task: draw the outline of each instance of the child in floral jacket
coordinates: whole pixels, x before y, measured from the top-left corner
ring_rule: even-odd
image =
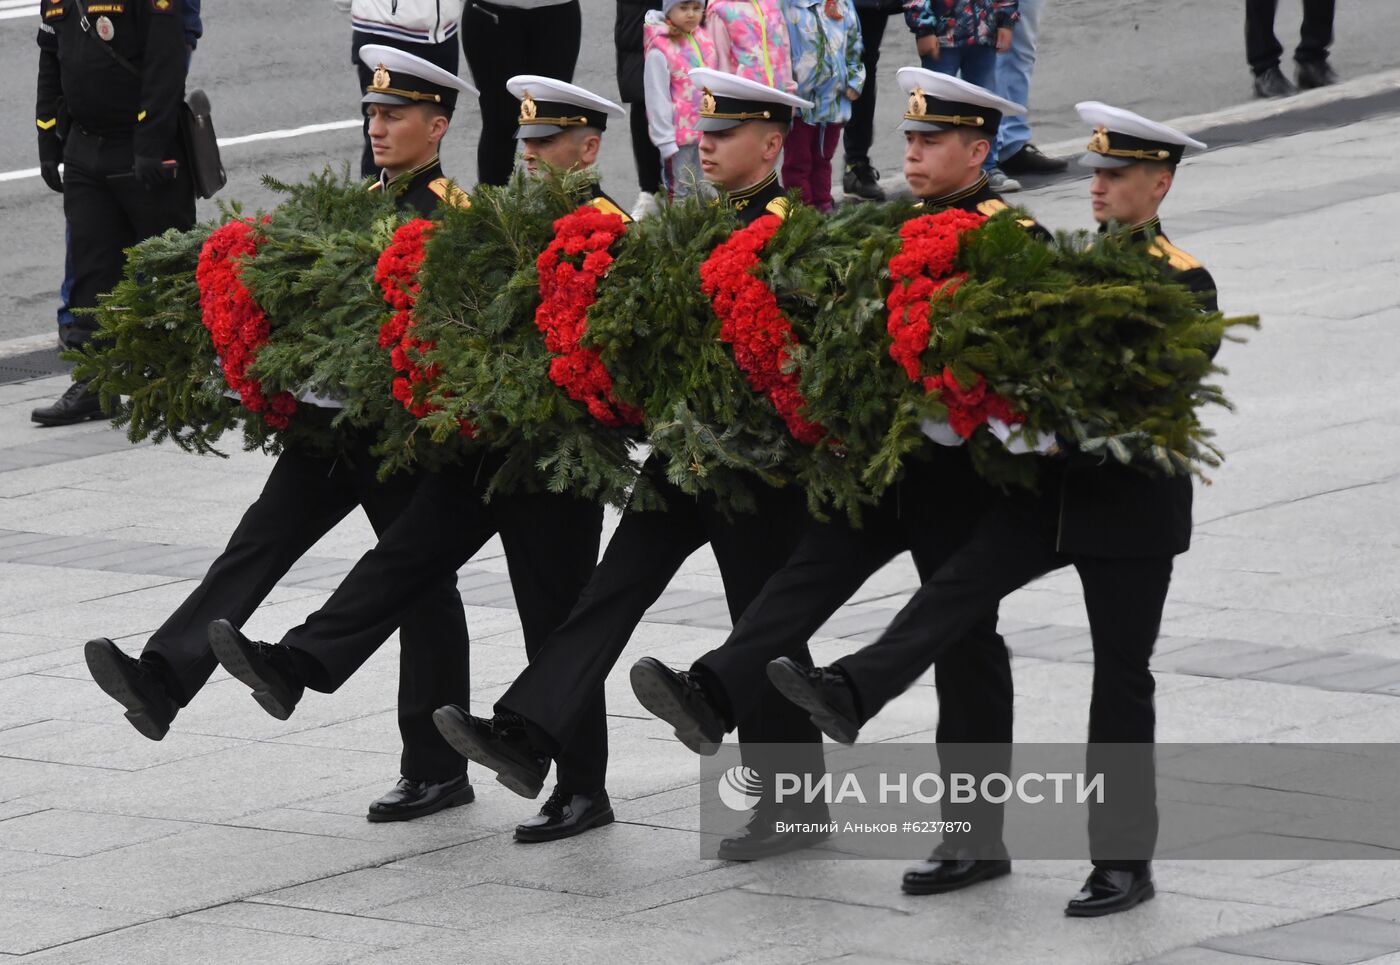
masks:
[[[794,91],[790,59],[788,31],[782,8],[783,0],[710,0],[706,24],[714,39],[721,58],[730,66],[726,69],[738,75],[789,93]]]
[[[995,90],[996,54],[1010,49],[1014,25],[1019,21],[1018,0],[906,0],[904,10],[906,23],[915,36],[922,67],[951,75],[961,75],[962,79],[988,90]]]
[[[784,187],[801,189],[803,202],[828,212],[834,206],[831,194],[832,160],[845,123],[851,118],[851,103],[859,97],[866,80],[860,24],[853,0],[785,0],[785,16],[788,26],[796,96],[812,101],[814,106],[800,110],[785,146],[782,177]]]
[[[659,151],[663,164],[663,178],[669,198],[689,195],[702,178],[698,152],[701,92],[689,77],[689,70],[700,67],[724,70],[727,66],[721,59],[713,39],[702,23],[705,7],[703,0],[663,0],[661,9],[647,12],[643,27],[645,55],[644,68],[645,101],[650,139]]]

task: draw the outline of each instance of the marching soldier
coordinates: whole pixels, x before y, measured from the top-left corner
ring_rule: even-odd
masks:
[[[1094,870],[1064,911],[1072,917],[1096,917],[1129,909],[1154,896],[1150,859],[1156,840],[1155,772],[1151,752],[1155,721],[1150,663],[1175,556],[1189,548],[1192,490],[1189,478],[1070,454],[1061,460],[1039,493],[1001,496],[981,519],[965,544],[925,583],[876,642],[826,668],[810,668],[784,657],[769,664],[768,678],[833,738],[852,743],[861,727],[955,646],[1010,592],[1055,569],[1073,564],[1083,585],[1095,660],[1089,721],[1088,773],[1114,771],[1110,783],[1126,791],[1101,804],[1090,801],[1089,838]],[[1215,310],[1214,280],[1198,261],[1167,241],[1157,215],[1185,149],[1205,146],[1173,129],[1126,111],[1091,102],[1079,105],[1082,118],[1097,127],[1082,162],[1096,169],[1092,190],[1094,216],[1103,224],[1121,222],[1199,296],[1203,310]],[[714,720],[714,706],[693,698],[686,709],[695,719]]]
[[[739,714],[769,685],[761,671],[770,660],[793,653],[877,570],[902,551],[910,550],[921,578],[927,581],[966,539],[979,514],[992,500],[992,489],[978,478],[965,449],[929,444],[926,451],[906,461],[905,474],[856,529],[843,520],[811,524],[790,561],[774,577],[723,646],[701,657],[687,673],[676,673],[654,658],[643,658],[632,670],[637,697],[645,707],[679,728],[696,726],[713,741],[731,726],[732,717],[689,720],[685,707],[727,704]],[[905,67],[896,74],[908,100],[900,127],[906,139],[904,174],[924,214],[954,208],[990,216],[1008,207],[990,187],[982,165],[995,140],[1001,118],[1024,109],[966,81],[917,67]],[[1009,764],[1013,695],[1009,658],[992,606],[967,630],[962,644],[939,660],[935,680],[939,701],[937,737],[944,766],[973,772]],[[1001,842],[1002,808],[994,806],[945,818],[971,821],[974,835],[948,836],[927,875],[905,885],[922,893],[953,890],[1007,873],[1010,866]],[[972,761],[961,761],[962,745],[985,742],[994,745]],[[1041,226],[1027,220],[1023,224],[1038,237],[1049,237]]]
[[[260,497],[248,508],[227,546],[196,589],[151,637],[138,660],[128,656],[106,638],[91,639],[84,650],[88,667],[98,685],[127,708],[126,717],[139,732],[153,740],[163,739],[176,715],[200,691],[217,662],[207,639],[209,622],[223,616],[241,626],[301,556],[357,506],[362,507],[377,533],[383,534],[410,503],[420,477],[404,472],[381,483],[376,478],[378,460],[369,452],[376,434],[359,430],[340,454],[319,454],[290,446],[279,455]],[[404,820],[473,800],[462,759],[437,735],[430,714],[445,699],[468,698],[467,629],[454,573],[439,573],[421,583],[421,593],[393,611],[388,623],[400,628],[402,642],[398,718],[404,747],[398,786],[368,807],[370,821]],[[382,46],[366,46],[361,53],[377,66],[363,99],[376,161],[385,169],[368,189],[393,191],[400,207],[428,217],[439,203],[465,203],[443,174],[438,151],[460,94],[476,94],[469,84],[413,55]],[[297,418],[330,420],[331,412],[309,399]],[[309,677],[323,672],[312,658],[302,656],[298,663]]]
[[[187,231],[195,222],[194,186],[177,130],[187,70],[183,0],[131,0],[120,4],[89,0],[45,0],[37,39],[40,51],[36,116],[41,175],[48,186],[64,195],[72,279],[69,309],[95,308],[99,295],[110,291],[121,278],[127,248],[173,227]],[[55,403],[33,410],[31,420],[43,426],[66,425],[102,417],[98,396],[83,382],[74,382]],[[79,312],[65,329],[65,346],[78,348],[95,335],[94,317]]]
[[[489,451],[471,462],[427,475],[402,514],[350,571],[327,603],[275,644],[256,643],[243,636],[232,621],[218,620],[209,626],[209,639],[222,665],[251,688],[262,707],[285,720],[307,689],[333,693],[388,639],[403,611],[423,586],[445,580],[455,583],[457,570],[495,534],[500,533],[522,624],[527,657],[533,660],[549,634],[568,616],[597,561],[602,521],[602,506],[571,494],[505,492],[484,503],[485,488],[501,455]],[[595,163],[609,119],[623,116],[619,105],[574,85],[533,74],[511,78],[507,85],[520,100],[518,136],[532,171],[543,163],[562,171],[589,169]],[[600,691],[577,722],[570,751],[560,763],[559,786],[538,814],[516,827],[515,840],[535,843],[569,836],[614,820],[604,786],[607,752],[605,705]],[[582,202],[625,218],[625,213],[592,181]],[[439,651],[453,651],[466,669],[466,635],[446,636],[432,644]],[[436,705],[467,703],[465,689]]]
[[[496,704],[493,719],[471,717],[462,706],[446,706],[435,716],[446,738],[469,758],[497,771],[502,784],[528,797],[539,794],[552,757],[577,754],[576,728],[602,696],[604,681],[639,623],[688,556],[709,542],[718,562],[732,619],[737,622],[772,574],[785,562],[808,518],[802,494],[756,483],[757,512],[735,518],[726,517],[711,496],[689,497],[670,484],[656,458],[642,468],[668,503],[665,512],[626,512],[578,606]],[[776,170],[793,109],[807,102],[754,81],[702,68],[691,71],[692,80],[705,90],[700,116],[700,159],[705,178],[720,189],[741,224],[747,225],[768,214],[784,216],[787,203]],[[784,770],[823,772],[819,735],[801,711],[795,715],[772,690],[738,722],[743,744],[785,745]],[[745,833],[720,843],[720,857],[747,861],[812,844],[812,836],[775,834],[776,819],[807,820],[765,799]],[[806,654],[805,639],[792,653]]]

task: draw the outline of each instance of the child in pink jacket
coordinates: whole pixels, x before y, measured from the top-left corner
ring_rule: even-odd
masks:
[[[714,38],[721,58],[730,65],[729,70],[738,75],[789,93],[795,90],[790,60],[788,28],[782,9],[782,0],[710,0],[707,25]]]
[[[644,21],[644,88],[649,137],[662,157],[664,183],[670,198],[689,195],[702,178],[698,149],[698,123],[702,92],[689,78],[689,70],[700,67],[724,70],[726,66],[709,31],[702,24],[705,12],[704,0],[663,0],[661,9],[649,11]]]

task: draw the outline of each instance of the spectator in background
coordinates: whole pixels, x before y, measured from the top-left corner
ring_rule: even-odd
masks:
[[[803,202],[827,213],[834,207],[831,192],[831,163],[843,128],[866,81],[859,20],[852,0],[786,0],[785,15],[789,30],[789,49],[796,96],[812,102],[812,107],[799,109],[785,145],[781,179],[784,187],[800,189]]]
[[[662,188],[662,158],[650,137],[648,115],[645,104],[643,23],[653,0],[618,0],[614,31],[617,65],[618,88],[622,102],[628,105],[632,150],[638,174],[639,194],[630,214],[635,221],[657,211],[655,196]]]
[[[783,13],[783,0],[710,0],[706,24],[714,39],[722,61],[729,65],[726,70],[740,76],[788,93],[794,90],[790,61],[788,28]]]
[[[514,170],[517,147],[516,133],[520,102],[506,90],[507,79],[520,74],[534,74],[572,82],[582,40],[582,18],[579,0],[467,0],[461,43],[479,96],[482,124],[477,154],[479,182],[503,186]]]
[[[455,39],[461,23],[462,0],[332,0],[336,9],[352,16],[352,61],[357,67],[360,95],[370,85],[376,65],[362,63],[359,56],[360,48],[367,44],[391,46],[413,54],[453,74],[458,74],[460,60]],[[377,177],[380,169],[374,162],[368,131],[369,119],[366,113],[363,129],[363,146],[359,173],[366,178]]]
[[[915,36],[917,49],[923,68],[954,76],[961,76],[963,80],[989,91],[996,89],[997,55],[1011,49],[1014,27],[1019,18],[1018,0],[906,0],[904,7],[906,23]],[[989,188],[1000,193],[1020,190],[1021,185],[997,169],[994,151],[988,157]]]
[[[885,195],[879,184],[880,173],[871,165],[869,154],[873,139],[873,121],[876,104],[877,87],[876,74],[882,41],[889,16],[902,10],[902,0],[855,0],[862,41],[862,58],[865,69],[865,82],[859,98],[853,103],[850,118],[844,129],[844,165],[843,191],[850,198],[883,201]]]
[[[650,138],[663,160],[665,185],[670,198],[683,197],[694,192],[703,177],[699,157],[701,91],[688,75],[693,68],[724,69],[712,37],[702,24],[706,7],[702,0],[663,0],[661,9],[648,12],[644,25],[646,113]]]
[[[1247,58],[1254,76],[1254,92],[1256,97],[1265,98],[1286,96],[1296,93],[1299,88],[1308,89],[1335,84],[1338,78],[1328,62],[1329,49],[1333,39],[1335,0],[1303,0],[1303,18],[1300,42],[1295,52],[1297,87],[1280,70],[1280,59],[1284,50],[1273,31],[1278,0],[1246,0],[1245,26]]]
[[[1014,30],[1011,49],[997,60],[995,94],[1029,109],[1029,90],[1036,59],[1036,46],[1041,15],[1047,0],[1018,0],[1019,19]],[[1008,175],[1057,173],[1068,169],[1067,161],[1047,157],[1031,141],[1031,130],[1027,115],[1009,115],[1003,118],[992,157],[999,162],[997,166]]]

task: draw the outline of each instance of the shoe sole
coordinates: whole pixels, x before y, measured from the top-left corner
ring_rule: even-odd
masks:
[[[520,843],[540,843],[558,840],[579,835],[588,831],[614,823],[615,817],[613,810],[609,807],[605,812],[601,812],[596,818],[586,823],[581,823],[560,831],[532,833],[528,831],[522,834],[521,829],[517,828],[514,834],[514,840]]]
[[[1137,895],[1123,904],[1097,908],[1082,908],[1066,907],[1064,914],[1068,917],[1075,917],[1086,918],[1101,917],[1129,910],[1155,897],[1155,885],[1150,884]]]
[[[474,789],[469,785],[447,796],[432,804],[410,812],[386,813],[367,812],[367,821],[374,823],[384,823],[408,821],[474,802],[475,798]]]
[[[127,708],[125,717],[141,735],[153,741],[160,741],[168,733],[169,725],[152,717],[150,709],[131,684],[125,668],[115,661],[105,645],[111,641],[94,639],[87,642],[84,649],[85,660],[90,673],[100,689]]]
[[[714,756],[721,745],[707,737],[696,723],[687,715],[668,678],[662,676],[659,670],[645,663],[636,663],[630,670],[629,677],[634,694],[644,709],[673,727],[674,736],[693,752],[702,756]]]
[[[911,895],[926,895],[946,893],[963,889],[984,882],[1007,876],[1012,872],[1009,864],[1004,867],[968,878],[956,883],[949,883],[922,885],[917,883],[912,884],[907,881],[902,882],[901,889],[904,894]]]
[[[813,723],[833,740],[849,745],[856,742],[860,728],[834,714],[821,698],[818,692],[808,681],[805,676],[788,664],[775,660],[768,665],[767,674],[774,687],[789,701],[808,712]]]
[[[497,755],[476,739],[475,735],[458,713],[446,708],[440,708],[433,712],[432,718],[437,729],[450,746],[469,760],[494,772],[499,783],[518,795],[531,800],[539,796],[544,782],[524,772],[513,762]]]
[[[295,708],[295,701],[291,701],[283,685],[276,681],[265,680],[255,672],[240,643],[237,631],[224,621],[214,621],[208,628],[208,637],[211,648],[220,663],[229,674],[251,688],[254,700],[272,717],[284,721],[290,718]]]

